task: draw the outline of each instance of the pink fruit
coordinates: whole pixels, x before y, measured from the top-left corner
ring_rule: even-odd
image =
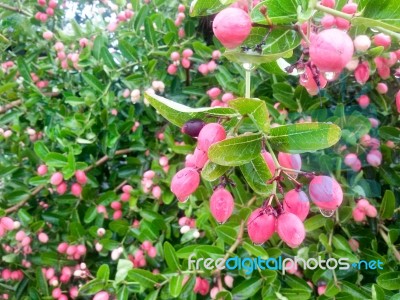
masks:
[[[198,172],[194,168],[186,167],[175,174],[171,182],[171,191],[173,192],[180,202],[186,201],[189,196],[198,188],[200,181],[200,176]]]
[[[373,205],[369,205],[366,209],[366,215],[371,218],[373,218],[377,217],[377,210]]]
[[[351,25],[350,21],[349,21],[345,19],[340,17],[336,17],[336,24],[337,28],[342,30],[346,31],[350,29]]]
[[[334,16],[327,14],[325,14],[323,18],[321,20],[321,25],[326,29],[328,29],[332,27],[336,24],[336,20]]]
[[[14,229],[14,222],[11,218],[7,217],[3,217],[0,219],[0,223],[6,230],[10,231]]]
[[[368,107],[370,103],[370,100],[368,96],[367,95],[363,95],[361,96],[357,99],[357,100],[360,106],[360,107],[364,109]]]
[[[51,8],[55,9],[56,8],[58,3],[57,0],[50,0],[48,6]]]
[[[174,61],[179,61],[180,59],[180,54],[177,52],[172,52],[170,56],[171,60]]]
[[[358,156],[357,155],[353,153],[350,153],[346,155],[344,161],[345,165],[349,166],[349,167],[353,165],[357,162],[358,158]]]
[[[75,183],[73,184],[72,184],[71,188],[71,192],[74,196],[79,197],[80,197],[80,196],[82,192],[82,187],[79,183]]]
[[[150,179],[154,178],[155,174],[156,173],[152,170],[147,170],[149,171],[144,172],[143,177],[149,179]]]
[[[37,1],[38,5],[43,6],[47,5],[46,4],[46,0],[39,0]]]
[[[38,240],[42,243],[47,243],[49,239],[49,238],[47,234],[42,232],[43,233],[39,233],[38,238]]]
[[[117,201],[113,201],[112,203],[111,201],[110,207],[114,210],[121,210],[122,206],[122,205],[121,203]]]
[[[177,73],[178,69],[178,67],[174,64],[170,64],[167,69],[167,73],[170,75],[175,75]]]
[[[227,287],[232,288],[233,286],[234,279],[233,277],[229,275],[225,275],[224,278],[224,282]]]
[[[373,118],[369,118],[370,123],[372,128],[376,128],[378,127],[380,123],[378,119]]]
[[[212,73],[213,72],[217,69],[218,65],[215,63],[216,62],[212,60],[208,62],[207,65],[208,71]]]
[[[232,93],[224,93],[221,98],[221,101],[226,103],[236,98],[234,96]]]
[[[234,201],[232,196],[230,192],[224,188],[220,187],[215,190],[212,195],[210,199],[210,210],[212,214],[218,223],[223,223],[227,221],[232,214],[234,207]]]
[[[347,14],[355,14],[357,11],[358,5],[355,3],[348,3],[343,6],[342,11],[343,12]]]
[[[369,65],[367,61],[364,61],[358,65],[354,72],[354,75],[356,80],[359,84],[364,85],[368,80],[370,76],[370,69]]]
[[[269,214],[265,212],[260,208],[259,208],[252,212],[252,213],[249,217],[247,223],[247,228],[249,237],[253,243],[258,244],[262,244],[266,242],[273,235],[275,231],[275,224],[276,220],[273,214]]]
[[[46,165],[42,164],[44,165],[40,165],[37,170],[38,175],[41,176],[45,175],[46,174],[48,170]]]
[[[116,210],[115,212],[114,210],[113,217],[114,220],[118,220],[122,218],[123,212],[120,210]]]
[[[100,292],[99,292],[94,296],[93,300],[109,300],[109,294],[107,292],[103,291]]]
[[[353,238],[350,238],[348,242],[352,251],[356,252],[359,248],[359,242]]]
[[[209,290],[209,284],[208,280],[204,279],[203,279],[200,277],[196,277],[195,286],[194,285],[193,291],[194,293],[198,293],[204,296],[208,294]]]
[[[107,29],[108,31],[113,32],[117,29],[118,25],[117,23],[113,22],[112,22],[108,24]]]
[[[353,209],[352,213],[353,219],[357,222],[362,222],[365,218],[365,214],[361,209],[357,208]]]
[[[190,60],[186,58],[183,58],[181,62],[182,67],[186,69],[189,69],[191,64]]]
[[[335,0],[321,0],[321,5],[326,7],[333,8],[335,7]]]
[[[60,288],[55,288],[52,292],[52,297],[56,299],[58,299],[62,294],[62,292]]]
[[[79,41],[80,48],[81,47],[83,48],[89,45],[89,40],[86,38],[81,38]],[[127,95],[126,97],[128,97]]]
[[[212,59],[217,60],[219,60],[221,56],[221,52],[218,50],[214,50],[212,53]]]
[[[68,244],[65,242],[63,242],[59,244],[57,248],[57,251],[62,254],[66,253],[66,252],[68,248]]]
[[[159,187],[161,186],[156,185],[158,186],[154,186],[152,189],[152,194],[154,198],[159,199],[160,199],[162,192],[161,188]]]
[[[207,91],[207,95],[212,99],[216,99],[221,94],[221,90],[219,88],[215,87],[211,88],[211,89]]]
[[[62,195],[66,193],[67,189],[67,183],[63,181],[64,182],[62,182],[57,186],[56,190],[58,194]]]
[[[320,88],[324,88],[328,82],[322,74],[317,74],[319,83],[319,87],[318,85],[314,78],[313,72],[309,66],[306,66],[305,71],[304,73],[300,75],[300,78],[299,83],[307,89],[307,92],[311,95],[317,95],[319,91]]]
[[[326,176],[316,176],[311,180],[309,187],[309,193],[312,200],[319,208],[329,210],[334,210],[338,208],[343,200],[343,192],[341,187],[337,181],[333,178]]]
[[[57,186],[63,182],[63,174],[61,172],[58,172],[54,173],[51,177],[50,182],[52,185],[56,185]]]
[[[213,144],[223,140],[226,138],[226,133],[224,127],[217,123],[209,123],[202,128],[199,134],[197,147],[202,150],[208,152],[209,147]]]
[[[190,49],[185,49],[184,51],[183,49],[182,56],[185,58],[191,58],[189,57],[193,56],[193,51]]]
[[[302,163],[300,154],[292,154],[280,152],[278,154],[278,161],[281,166],[285,168],[291,169],[299,171],[301,169]],[[290,174],[294,175],[297,173],[293,172],[287,172]]]
[[[381,83],[383,82],[379,83],[378,83],[376,87],[377,92],[380,94],[386,94],[388,90],[388,85],[387,87],[386,83]]]
[[[326,293],[325,292],[327,287],[326,285],[319,285],[317,289],[318,295],[322,295]]]
[[[288,213],[287,212],[278,216],[276,224],[276,230],[281,239],[286,243],[289,247],[294,248],[298,247],[303,241],[305,237],[305,230],[304,226],[302,222],[298,216],[292,213]]]
[[[301,221],[305,220],[309,212],[310,205],[309,200],[306,194],[302,191],[298,191],[294,189],[289,191],[285,194],[283,205],[285,212],[289,212],[298,216]]]
[[[178,12],[184,12],[185,10],[185,6],[183,4],[179,4],[178,8]]]
[[[196,148],[193,155],[193,159],[195,163],[195,167],[201,169],[202,169],[208,160],[208,157],[207,152],[204,151],[197,148]]]
[[[271,154],[265,150],[261,152],[261,153],[269,169],[272,176],[274,176],[276,169],[276,167],[273,159]]]
[[[214,20],[213,25],[213,29],[214,33],[217,38],[226,48],[231,49],[235,48],[241,45],[246,39],[249,35],[252,27],[251,20],[249,16],[246,12],[241,9],[230,7],[232,8],[227,8],[218,13]]]
[[[49,31],[47,31],[43,33],[43,38],[46,40],[51,40],[53,37],[53,33]]]
[[[75,173],[75,177],[78,183],[82,185],[85,185],[87,182],[87,177],[85,172],[81,170],[77,170]]]
[[[379,34],[378,34],[373,37],[373,41],[376,46],[383,46],[385,48],[389,48],[391,44],[391,37],[382,33],[381,33]]]
[[[395,98],[397,111],[400,115],[400,90],[396,93],[396,98],[395,96],[396,100]]]
[[[200,64],[198,68],[198,70],[201,74],[205,76],[206,75],[207,75],[209,71],[208,72],[208,68],[207,64]]]
[[[371,42],[370,38],[366,35],[358,35],[354,40],[354,46],[356,50],[356,51],[363,52],[367,51],[370,47],[371,46]]]
[[[380,166],[382,162],[382,155],[380,151],[378,150],[371,150],[367,155],[366,160],[367,158],[367,161],[371,166],[376,167]]]
[[[147,253],[148,256],[152,258],[156,257],[157,255],[157,249],[154,247],[150,247]]]
[[[311,37],[311,44],[309,49],[311,61],[323,72],[340,72],[351,59],[354,51],[353,42],[346,32],[336,29],[326,29],[316,35]]]

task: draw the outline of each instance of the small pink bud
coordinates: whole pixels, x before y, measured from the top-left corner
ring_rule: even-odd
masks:
[[[371,150],[367,155],[366,160],[367,158],[367,161],[371,166],[376,167],[380,166],[382,162],[382,155],[380,151],[376,150]]]
[[[161,188],[157,185],[156,187],[155,185],[152,189],[152,194],[154,198],[159,199],[160,199],[162,192]]]
[[[46,40],[51,40],[53,37],[53,33],[49,31],[47,31],[43,33],[43,38]]]
[[[311,180],[309,187],[309,193],[312,200],[319,208],[329,210],[333,210],[340,206],[343,200],[343,192],[341,187],[337,181],[333,178],[326,176],[316,176]]]
[[[377,216],[377,210],[373,205],[369,205],[366,209],[366,215],[371,218],[376,218]]]
[[[362,222],[365,218],[365,212],[361,210],[361,209],[357,207],[358,208],[354,208],[352,212],[353,219],[357,222]]]
[[[66,254],[70,256],[74,255],[76,253],[77,249],[78,248],[74,245],[69,245],[66,250]]]
[[[224,282],[227,287],[232,288],[233,286],[234,278],[232,276],[228,275],[227,275],[225,276],[224,277]]]
[[[370,103],[370,100],[368,96],[366,95],[361,95],[357,100],[360,106],[360,107],[364,109],[368,107]]]
[[[86,173],[82,170],[77,170],[75,173],[75,177],[78,183],[82,185],[85,185],[87,182],[87,178]]]
[[[334,8],[335,6],[335,0],[321,0],[321,5],[329,8]]]
[[[232,100],[236,98],[235,97],[232,93],[224,93],[221,98],[222,101],[226,103],[227,103]]]
[[[52,185],[56,185],[57,186],[63,182],[63,174],[61,172],[58,172],[54,173],[51,177],[50,182]]]
[[[199,134],[197,147],[202,150],[208,152],[209,147],[213,144],[223,140],[226,138],[226,133],[224,127],[217,123],[207,123],[202,129]]]
[[[211,74],[213,72],[217,69],[218,65],[214,62],[216,61],[212,60],[208,62],[207,65],[208,70]]]
[[[261,153],[269,169],[272,176],[274,176],[276,169],[276,167],[273,159],[271,154],[265,150],[261,152]]]
[[[193,56],[193,51],[190,49],[185,49],[184,51],[183,49],[182,56],[185,58],[189,58]]]
[[[198,68],[198,70],[202,75],[206,76],[208,73],[209,72],[207,64],[200,64]]]
[[[234,200],[230,192],[224,188],[220,187],[215,190],[212,195],[210,199],[210,210],[212,214],[218,223],[225,223],[229,218],[232,214],[234,207]]]
[[[355,14],[357,11],[358,5],[355,3],[348,3],[343,6],[342,11],[343,12],[347,14]]]
[[[30,245],[31,241],[31,238],[27,236],[23,238],[21,242],[21,246],[24,246],[22,247]]]
[[[358,158],[358,156],[356,154],[352,153],[346,155],[344,161],[345,165],[350,166],[351,166],[357,162]]]
[[[352,249],[352,251],[356,252],[359,248],[359,242],[353,238],[350,238],[348,241],[349,244],[351,249]]]
[[[207,95],[212,99],[214,99],[218,98],[218,97],[221,93],[221,89],[217,88],[218,87],[214,87],[212,88],[207,91]]]
[[[150,179],[154,178],[155,174],[156,173],[152,170],[147,170],[149,171],[144,172],[143,177],[149,179]]]
[[[323,18],[321,20],[321,25],[326,29],[332,28],[336,23],[336,18],[333,16],[329,14],[325,14]]]
[[[383,82],[379,83],[378,83],[376,87],[377,92],[380,94],[386,94],[388,91],[388,85],[387,87],[386,83],[381,83]]]
[[[131,193],[123,193],[120,195],[120,199],[122,202],[126,202],[129,201],[131,195],[129,194]]]
[[[38,175],[41,176],[45,175],[46,174],[48,170],[46,165],[42,164],[44,165],[40,165],[37,170]]]
[[[48,6],[51,8],[55,9],[56,8],[58,3],[57,0],[50,0]]]
[[[121,219],[123,214],[122,211],[123,210],[116,210],[113,214],[113,219],[116,220]]]
[[[171,60],[174,61],[179,61],[180,59],[180,54],[177,52],[172,52],[170,56]]]
[[[57,186],[56,190],[59,195],[62,195],[66,193],[68,186],[67,188],[67,183],[64,181],[62,182]]]
[[[110,205],[113,210],[121,210],[122,208],[122,207],[121,203],[117,201],[113,201]]]
[[[71,192],[74,196],[79,197],[81,196],[82,190],[82,186],[78,183],[73,183],[71,187]]]
[[[159,160],[159,162],[160,166],[165,167],[163,166],[167,166],[169,162],[167,157],[165,156],[161,156]]]
[[[368,50],[369,49],[371,45],[371,41],[369,37],[366,35],[358,35],[354,40],[354,45],[356,50],[360,52],[364,52]]]
[[[118,25],[117,23],[113,22],[112,22],[108,24],[107,29],[108,31],[113,32],[117,29]]]
[[[221,56],[221,52],[218,50],[214,50],[212,53],[212,59],[217,60],[219,60]]]
[[[148,256],[152,258],[156,257],[157,253],[157,251],[155,247],[150,247],[150,250],[149,248],[147,255],[148,253]]]
[[[19,242],[23,240],[23,239],[26,235],[24,231],[22,230],[21,230],[17,232],[15,237],[16,241],[20,241]]]
[[[274,216],[265,212],[260,208],[259,208],[252,212],[252,213],[249,217],[247,222],[247,226],[248,234],[253,243],[258,244],[262,244],[266,242],[272,236],[275,231],[275,224],[276,220]]]
[[[42,232],[43,233],[39,233],[38,238],[38,239],[41,243],[45,243],[44,244],[48,242],[49,238],[47,234]]]
[[[364,62],[358,65],[354,72],[354,75],[356,80],[359,84],[364,85],[368,80],[370,76],[370,70],[369,65],[367,61],[364,61]]]
[[[373,37],[373,41],[376,46],[383,46],[385,48],[389,48],[391,44],[391,37],[388,35],[382,34],[384,33],[379,33]]]
[[[109,300],[109,294],[107,292],[103,291],[100,292],[99,292],[94,296],[93,300]]]
[[[178,67],[176,65],[172,64],[170,64],[167,69],[167,73],[170,75],[175,75],[177,73],[178,69]]]
[[[62,254],[66,253],[66,252],[68,248],[68,244],[65,242],[63,242],[59,244],[57,248],[57,251]]]
[[[125,193],[129,193],[128,194],[132,192],[133,191],[133,187],[129,185],[125,185],[122,187],[122,191]]]
[[[55,288],[52,292],[52,297],[56,299],[60,299],[59,298],[62,294],[62,292],[60,288]]]
[[[0,223],[6,230],[10,231],[14,229],[14,222],[11,218],[7,217],[3,217],[0,219]]]
[[[182,67],[186,69],[189,69],[191,64],[190,60],[187,58],[183,58],[181,62]]]
[[[318,291],[318,295],[322,295],[325,294],[326,289],[326,285],[320,285],[322,286],[318,286],[317,293]]]
[[[171,184],[171,190],[175,195],[178,199],[178,200],[182,202],[186,201],[189,196],[197,189],[200,183],[200,176],[198,172],[193,168],[188,167],[183,169],[176,173],[172,179]]]
[[[47,8],[46,9],[46,14],[50,16],[53,16],[54,14],[54,9],[53,9],[49,7]]]

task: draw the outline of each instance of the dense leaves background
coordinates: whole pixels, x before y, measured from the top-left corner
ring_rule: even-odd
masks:
[[[225,274],[188,270],[187,259],[192,252],[198,257],[223,257],[244,229],[243,222],[254,208],[261,206],[264,195],[270,191],[263,180],[253,176],[252,166],[248,164],[235,169],[230,177],[237,186],[232,190],[236,203],[235,213],[226,224],[218,225],[210,214],[208,202],[214,184],[205,180],[188,202],[179,204],[169,189],[171,179],[184,160],[184,155],[193,151],[196,141],[181,134],[178,126],[194,116],[166,107],[157,107],[157,96],[143,98],[153,81],[163,81],[166,87],[161,96],[192,107],[207,107],[211,103],[205,91],[215,86],[239,96],[245,95],[245,72],[241,65],[221,57],[216,71],[204,76],[196,70],[198,66],[211,60],[212,51],[222,48],[218,41],[210,38],[210,17],[200,18],[196,16],[219,11],[233,1],[195,1],[192,19],[188,15],[188,2],[184,24],[185,38],[179,38],[179,29],[174,23],[179,2],[161,0],[146,2],[132,0],[133,18],[120,24],[114,33],[106,29],[113,12],[110,6],[98,1],[68,1],[55,8],[55,15],[43,23],[33,18],[36,13],[44,10],[33,0],[0,3],[1,62],[14,61],[14,66],[0,70],[0,128],[12,131],[11,137],[0,136],[0,214],[19,221],[22,229],[32,237],[32,254],[26,255],[6,251],[6,245],[16,247],[15,230],[1,237],[1,268],[20,269],[25,273],[22,281],[0,281],[0,292],[9,294],[11,299],[50,299],[53,288],[42,275],[41,268],[54,267],[59,274],[62,267],[85,262],[90,274],[82,278],[74,277],[70,285],[80,286],[80,298],[88,299],[101,290],[107,290],[118,299],[197,298],[193,291],[196,275],[206,278],[212,285],[220,285]],[[242,271],[228,272],[234,279],[234,288],[225,287],[219,295],[225,299],[308,299],[317,297],[316,286],[325,281],[328,289],[322,299],[399,299],[400,279],[398,249],[400,230],[398,216],[400,176],[398,144],[400,139],[398,115],[393,97],[399,88],[398,79],[394,76],[387,80],[391,91],[386,95],[377,94],[374,86],[381,80],[375,74],[365,86],[359,86],[350,72],[345,72],[317,96],[311,98],[295,76],[289,76],[277,66],[276,57],[287,57],[290,64],[298,60],[300,37],[292,30],[273,32],[280,40],[266,45],[261,57],[244,56],[241,51],[229,51],[226,56],[234,61],[250,60],[261,64],[252,73],[251,94],[265,103],[273,124],[293,124],[302,119],[336,123],[342,130],[340,142],[328,149],[302,154],[303,170],[335,176],[345,190],[345,201],[335,218],[324,218],[315,207],[305,222],[308,237],[300,249],[288,249],[276,236],[263,246],[254,246],[245,234],[235,251],[238,256],[260,256],[347,257],[352,261],[379,259],[384,262],[384,270],[305,271],[302,278],[272,270],[256,271],[249,277]],[[370,25],[399,32],[400,18],[395,0],[359,1],[360,8],[365,8],[363,15],[355,19],[351,34],[373,34]],[[311,17],[307,1],[279,1],[267,0],[273,22],[284,24]],[[52,172],[61,171],[72,183],[75,170],[86,170],[89,179],[80,198],[68,193],[61,196],[52,190],[49,180]],[[358,141],[364,134],[379,138],[384,159],[380,168],[370,167],[365,160],[366,151]],[[358,197],[365,197],[380,210],[379,218],[355,224],[350,213]],[[189,71],[179,67],[176,77],[167,74],[170,52],[193,48],[192,66]],[[158,249],[156,258],[146,257],[147,266],[135,269],[129,259],[147,239]],[[54,46],[55,41],[64,42],[67,53],[79,51],[79,63],[67,70],[61,69]],[[87,245],[88,253],[77,262],[57,252],[57,246],[62,242]],[[110,203],[119,199],[124,183],[135,187],[128,202],[123,203],[123,219],[113,220]],[[157,173],[154,182],[163,189],[159,200],[142,190],[141,181],[143,173],[150,169]],[[343,164],[344,144],[350,152],[358,151],[363,163],[362,171],[355,173]],[[278,150],[299,152],[324,148],[306,149],[308,137],[284,143]],[[196,226],[182,235],[178,221],[182,215],[196,219]],[[241,164],[227,162],[226,149],[222,147],[212,153],[221,165],[234,166]],[[355,99],[364,92],[370,96],[372,103],[366,110],[360,108]],[[125,89],[139,89],[142,95],[136,104],[123,95]],[[256,44],[265,32],[256,28],[247,42],[250,46]],[[37,176],[36,168],[44,162],[50,168],[47,176]],[[48,87],[38,88],[31,73],[49,82]],[[110,251],[123,246],[123,252],[118,260],[111,260]],[[347,242],[352,237],[361,243],[358,251],[352,251]],[[47,244],[38,242],[37,235],[42,230],[51,238]],[[147,101],[151,102],[163,115],[174,114],[175,121],[167,122]],[[158,161],[163,155],[168,158],[170,167],[166,172]],[[383,49],[373,48],[367,54],[369,59],[381,54]],[[43,40],[42,33],[49,30],[56,35],[51,41]],[[79,44],[80,38],[87,38],[92,43],[83,49]],[[244,122],[242,131],[255,131],[251,122]],[[371,128],[370,117],[380,120],[379,128]],[[100,204],[107,208],[108,218],[96,210]],[[116,0],[117,14],[128,3]],[[213,180],[218,177],[209,170],[202,178]],[[103,238],[96,235],[99,228],[107,229]],[[30,128],[43,135],[32,139]],[[395,142],[395,148],[388,148],[385,143],[389,140]],[[22,267],[23,259],[31,262],[31,267]],[[100,243],[104,249],[96,252],[95,243]],[[399,40],[393,39],[393,49],[397,50]],[[261,19],[256,10],[252,15],[254,20]],[[140,221],[139,227],[133,226],[134,220]],[[135,122],[139,122],[137,129],[132,131]],[[338,9],[345,1],[338,1]],[[318,20],[322,13],[313,16]],[[215,7],[209,12],[210,3]],[[152,273],[157,268],[160,274]]]

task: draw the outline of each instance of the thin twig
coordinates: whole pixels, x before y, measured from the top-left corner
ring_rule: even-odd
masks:
[[[3,114],[15,107],[16,107],[22,104],[22,100],[17,100],[13,101],[3,106],[0,106],[0,114]]]
[[[5,210],[5,213],[8,214],[16,211],[21,207],[26,204],[27,201],[33,196],[37,195],[45,186],[46,185],[41,185],[37,187],[32,191],[32,192],[21,201],[17,204]]]
[[[0,8],[2,8],[12,11],[25,15],[29,17],[31,17],[31,14],[19,8],[15,7],[2,3],[0,3]]]
[[[110,157],[107,155],[105,155],[97,161],[92,165],[84,169],[85,172],[87,172],[100,165],[106,162]],[[129,153],[133,151],[132,149],[124,149],[120,150],[117,150],[115,153],[115,155],[121,155]]]
[[[126,185],[128,181],[126,180],[125,180],[115,188],[114,189],[113,191],[116,192],[125,185]]]

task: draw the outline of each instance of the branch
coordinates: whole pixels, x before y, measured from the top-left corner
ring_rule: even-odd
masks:
[[[22,100],[17,100],[13,101],[3,106],[0,106],[0,114],[4,114],[5,113],[9,110],[22,104]]]
[[[379,231],[383,239],[391,250],[392,250],[394,255],[399,262],[400,262],[400,254],[395,245],[391,244],[388,237],[385,232],[381,229],[379,229]]]
[[[12,11],[22,14],[26,16],[30,17],[33,16],[29,13],[19,8],[15,7],[2,3],[0,3],[0,8],[2,8]]]
[[[21,207],[26,204],[26,203],[31,197],[36,195],[46,186],[42,185],[39,185],[41,186],[36,187],[28,196],[17,204],[5,210],[5,213],[8,214],[16,211]]]
[[[84,172],[87,172],[100,165],[106,162],[110,157],[107,155],[105,155],[97,161],[96,160],[95,164],[88,167],[84,169]],[[133,149],[124,149],[120,150],[117,150],[115,153],[115,155],[121,155],[129,153],[133,151]]]

